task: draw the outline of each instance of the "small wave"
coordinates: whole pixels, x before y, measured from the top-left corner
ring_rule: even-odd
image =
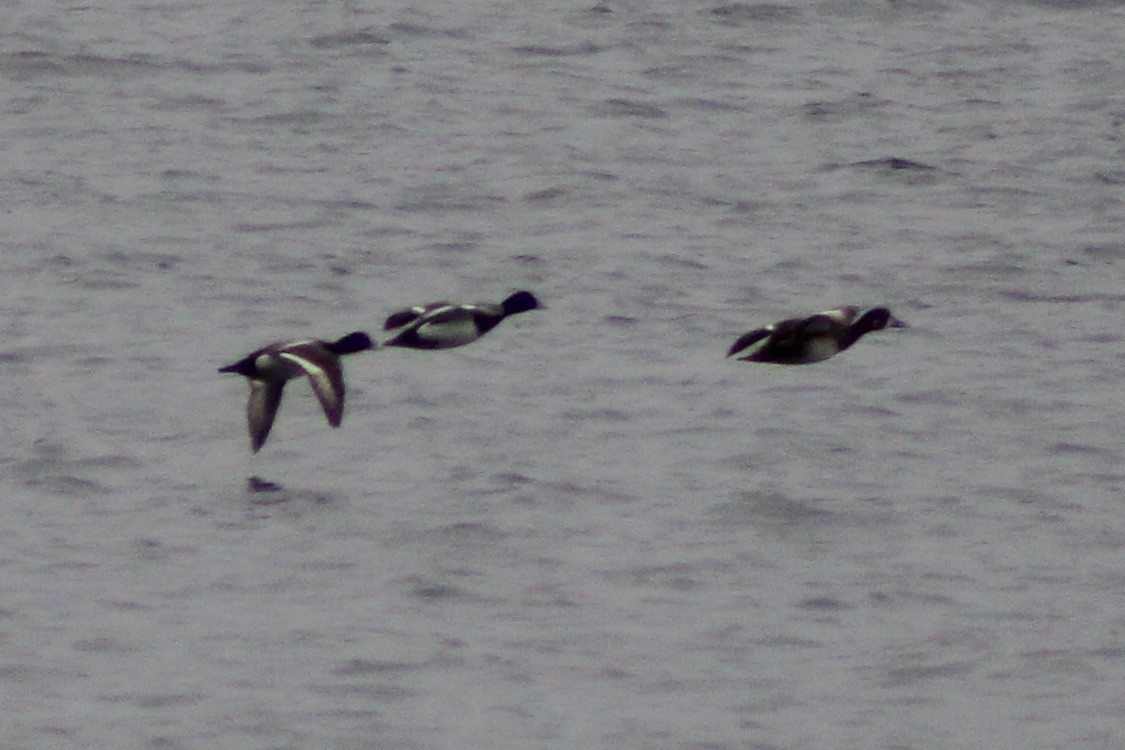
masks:
[[[1125,294],[1098,293],[1078,294],[1043,294],[1020,289],[1008,289],[997,292],[999,296],[1013,301],[1043,303],[1078,303],[1101,302],[1120,302],[1125,301]]]
[[[734,24],[791,21],[800,18],[800,11],[790,6],[772,3],[752,3],[736,2],[710,8],[710,13],[725,23]]]
[[[587,56],[602,52],[606,48],[589,42],[585,42],[572,45],[560,46],[532,45],[515,46],[514,51],[522,55],[542,57],[558,57]]]
[[[649,119],[660,119],[668,117],[667,111],[660,106],[628,99],[613,98],[606,100],[600,104],[593,107],[592,111],[596,114],[608,117],[627,117]]]
[[[310,45],[318,49],[341,49],[358,50],[368,53],[376,52],[383,53],[382,47],[389,44],[390,40],[382,36],[369,31],[352,31],[314,37],[308,41]]]
[[[1120,461],[1121,457],[1119,453],[1109,449],[1098,446],[1071,443],[1067,442],[1059,442],[1049,446],[1046,450],[1049,455],[1060,455],[1075,454],[1093,456],[1109,459],[1116,461]]]

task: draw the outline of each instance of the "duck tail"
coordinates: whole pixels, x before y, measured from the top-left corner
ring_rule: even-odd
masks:
[[[218,373],[231,373],[249,377],[253,376],[255,370],[253,357],[247,357],[239,361],[225,366],[218,369]]]

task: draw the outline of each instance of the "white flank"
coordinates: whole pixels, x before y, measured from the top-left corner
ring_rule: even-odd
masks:
[[[424,323],[418,327],[417,334],[419,338],[429,341],[452,345],[466,344],[475,340],[479,337],[479,331],[473,319],[468,316],[432,323]]]
[[[806,350],[807,357],[809,362],[813,362],[822,361],[833,357],[839,353],[839,346],[837,341],[830,337],[816,337],[808,342]]]

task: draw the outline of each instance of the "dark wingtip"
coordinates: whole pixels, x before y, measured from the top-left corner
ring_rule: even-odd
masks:
[[[403,326],[418,318],[418,313],[412,309],[407,309],[390,315],[385,321],[383,327],[383,331],[389,331]]]
[[[749,347],[769,334],[769,328],[758,328],[743,334],[731,345],[726,356],[731,357],[746,350]]]

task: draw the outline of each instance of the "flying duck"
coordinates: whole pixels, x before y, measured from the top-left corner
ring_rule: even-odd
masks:
[[[457,347],[475,341],[509,316],[539,308],[539,302],[531,292],[518,291],[499,304],[487,303],[455,304],[443,301],[412,307],[392,314],[385,320],[384,329],[395,333],[383,346],[422,349],[443,349]]]
[[[882,307],[870,309],[857,319],[859,308],[849,306],[819,313],[806,318],[787,319],[749,332],[739,337],[729,349],[727,357],[736,356],[739,360],[793,365],[814,363],[828,359],[850,347],[865,334],[888,327],[905,328],[906,324],[893,316],[889,309]]]
[[[334,342],[311,339],[276,342],[255,351],[239,361],[218,369],[222,373],[233,373],[249,378],[250,388],[247,414],[252,450],[256,453],[267,440],[287,381],[302,375],[307,376],[331,426],[338,427],[342,421],[345,393],[345,388],[340,360],[341,356],[375,348],[373,342],[366,333],[358,331],[349,334]]]

